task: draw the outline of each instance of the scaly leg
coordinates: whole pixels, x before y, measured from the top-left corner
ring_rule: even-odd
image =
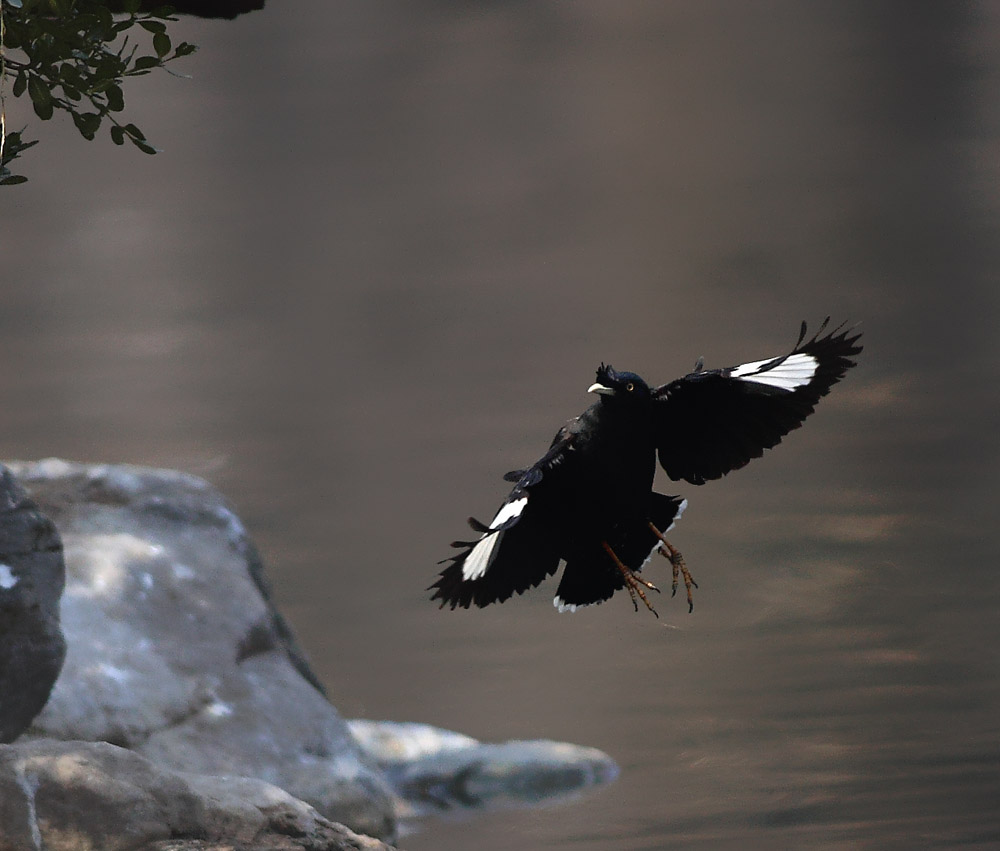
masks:
[[[663,545],[664,549],[659,549],[660,554],[672,563],[672,597],[676,594],[679,581],[677,577],[682,576],[686,590],[689,607],[689,614],[693,609],[692,588],[698,587],[685,563],[681,553],[667,541],[663,534],[651,521],[649,527]]]
[[[642,587],[659,592],[658,588],[652,583],[641,578],[623,563],[607,542],[602,541],[602,546],[611,558],[622,575],[627,589],[632,600],[634,608],[638,612],[638,605],[636,601],[636,594],[641,599],[647,608],[658,618],[658,614],[649,601]]]

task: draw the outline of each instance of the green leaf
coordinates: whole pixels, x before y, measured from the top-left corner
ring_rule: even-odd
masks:
[[[27,142],[22,142],[21,137],[23,131],[14,131],[7,134],[6,139],[4,162],[8,162],[15,157],[21,152],[37,144],[39,140],[34,140]]]
[[[125,12],[129,14],[135,14],[139,10],[140,4],[140,0],[123,0],[122,6]]]
[[[41,78],[35,75],[30,75],[28,80],[27,87],[32,101],[37,104],[46,104],[51,102],[51,93],[48,87]]]
[[[114,21],[112,13],[104,4],[97,6],[94,10],[98,17],[101,29],[106,33],[105,40],[109,40],[111,36],[114,26]]]
[[[173,6],[165,5],[155,9],[150,12],[151,16],[162,19],[170,19],[175,14],[176,10]]]
[[[107,100],[107,105],[109,110],[115,112],[120,112],[124,110],[124,99],[122,90],[119,86],[112,84],[107,86],[105,93]]]
[[[21,48],[24,40],[24,36],[18,27],[12,27],[8,24],[5,36],[5,46],[8,50]],[[27,16],[29,12],[23,12],[20,14]]]
[[[166,31],[166,26],[163,22],[154,20],[141,20],[139,23],[141,27],[152,33],[162,33]]]
[[[72,116],[74,122],[81,135],[89,141],[93,140],[97,131],[100,127],[101,119],[99,115],[95,113],[73,113]]]
[[[133,144],[143,152],[150,155],[155,155],[159,151],[147,143],[136,139],[132,139]]]
[[[134,69],[138,71],[150,69],[161,64],[159,57],[149,56],[144,56],[137,58],[134,64]]]
[[[129,123],[122,128],[134,139],[141,141],[146,141],[146,138],[140,129],[135,124]]]
[[[164,33],[156,33],[153,38],[153,47],[158,57],[162,58],[170,52],[171,48],[171,42],[169,37]]]
[[[64,87],[67,83],[72,86],[78,88],[82,87],[82,77],[78,69],[73,65],[69,63],[63,63],[60,67],[60,77]]]
[[[40,104],[37,102],[33,102],[33,109],[37,116],[43,121],[51,119],[53,114],[54,109],[52,103]]]
[[[27,74],[23,71],[19,71],[12,87],[12,92],[15,97],[19,97],[25,91],[27,83]]]
[[[112,125],[110,129],[111,137],[113,141],[116,145],[124,145],[125,131],[121,126],[116,125]]]
[[[196,45],[182,41],[176,48],[174,52],[174,57],[180,57],[188,55],[194,52],[198,49]]]
[[[27,88],[32,101],[34,110],[40,119],[44,120],[48,120],[52,117],[53,111],[53,106],[51,97],[51,93],[48,87],[39,77],[33,75],[29,77]]]
[[[12,185],[24,183],[28,180],[26,177],[19,175],[11,175],[6,177],[0,178],[0,185]],[[11,2],[11,0],[7,0],[7,2]],[[19,0],[18,1],[19,6]]]

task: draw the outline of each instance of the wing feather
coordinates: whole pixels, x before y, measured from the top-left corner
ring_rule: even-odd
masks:
[[[563,428],[557,435],[546,454],[527,470],[521,471],[515,486],[490,523],[470,522],[481,535],[476,541],[454,543],[462,551],[440,563],[447,564],[430,590],[435,591],[431,598],[441,600],[441,606],[482,607],[494,602],[501,602],[538,584],[556,571],[560,558],[558,531],[563,525],[560,514],[564,501],[560,497],[560,483],[564,478],[567,458],[572,458],[574,434],[571,428]]]
[[[659,462],[670,477],[700,484],[739,468],[777,444],[789,432],[800,426],[821,398],[856,362],[851,358],[863,349],[857,342],[862,334],[842,325],[821,336],[830,319],[825,320],[815,335],[806,341],[806,322],[802,326],[796,346],[786,355],[715,370],[700,369],[654,390],[654,412]]]

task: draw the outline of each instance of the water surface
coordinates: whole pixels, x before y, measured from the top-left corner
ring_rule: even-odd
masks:
[[[24,155],[29,184],[4,190],[0,206],[0,433],[5,457],[116,461],[183,468],[210,478],[236,503],[266,557],[279,601],[344,715],[428,722],[486,739],[555,738],[603,748],[623,766],[616,784],[562,807],[431,820],[401,843],[408,849],[915,848],[1000,846],[1000,645],[996,500],[1000,313],[997,292],[1000,19],[991,5],[872,3],[543,4],[312,2],[212,23],[184,20],[176,34],[203,47],[184,67],[191,81],[156,74],[129,84],[131,116],[163,152],[154,158],[77,137],[69,123],[21,117],[44,142]],[[590,404],[585,391],[602,359],[661,383],[686,372],[701,355],[711,367],[777,355],[794,342],[800,320],[829,315],[864,323],[862,364],[779,449],[732,476],[700,488],[661,480],[659,490],[685,493],[691,506],[673,536],[700,584],[693,615],[680,600],[659,599],[660,621],[620,599],[571,617],[552,610],[554,585],[480,612],[438,612],[424,591],[468,515],[488,516],[506,493],[500,474],[536,459],[561,423]]]

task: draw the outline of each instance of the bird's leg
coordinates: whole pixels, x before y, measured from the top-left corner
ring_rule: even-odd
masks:
[[[668,559],[672,565],[672,597],[676,594],[679,581],[678,576],[682,576],[686,590],[689,607],[689,612],[693,611],[693,605],[692,588],[698,587],[685,563],[681,553],[667,541],[663,534],[651,521],[648,525],[654,534],[661,542],[664,548],[658,550],[662,556]]]
[[[631,585],[626,582],[626,589],[630,596],[635,611],[638,612],[638,605],[636,596],[635,591]]]
[[[642,586],[653,590],[660,591],[652,583],[642,579],[633,571],[624,564],[607,542],[602,541],[602,546],[611,558],[622,575],[627,589],[632,600],[634,608],[638,612],[638,605],[636,601],[636,594],[641,599],[647,608],[658,618],[658,614],[647,598]]]

